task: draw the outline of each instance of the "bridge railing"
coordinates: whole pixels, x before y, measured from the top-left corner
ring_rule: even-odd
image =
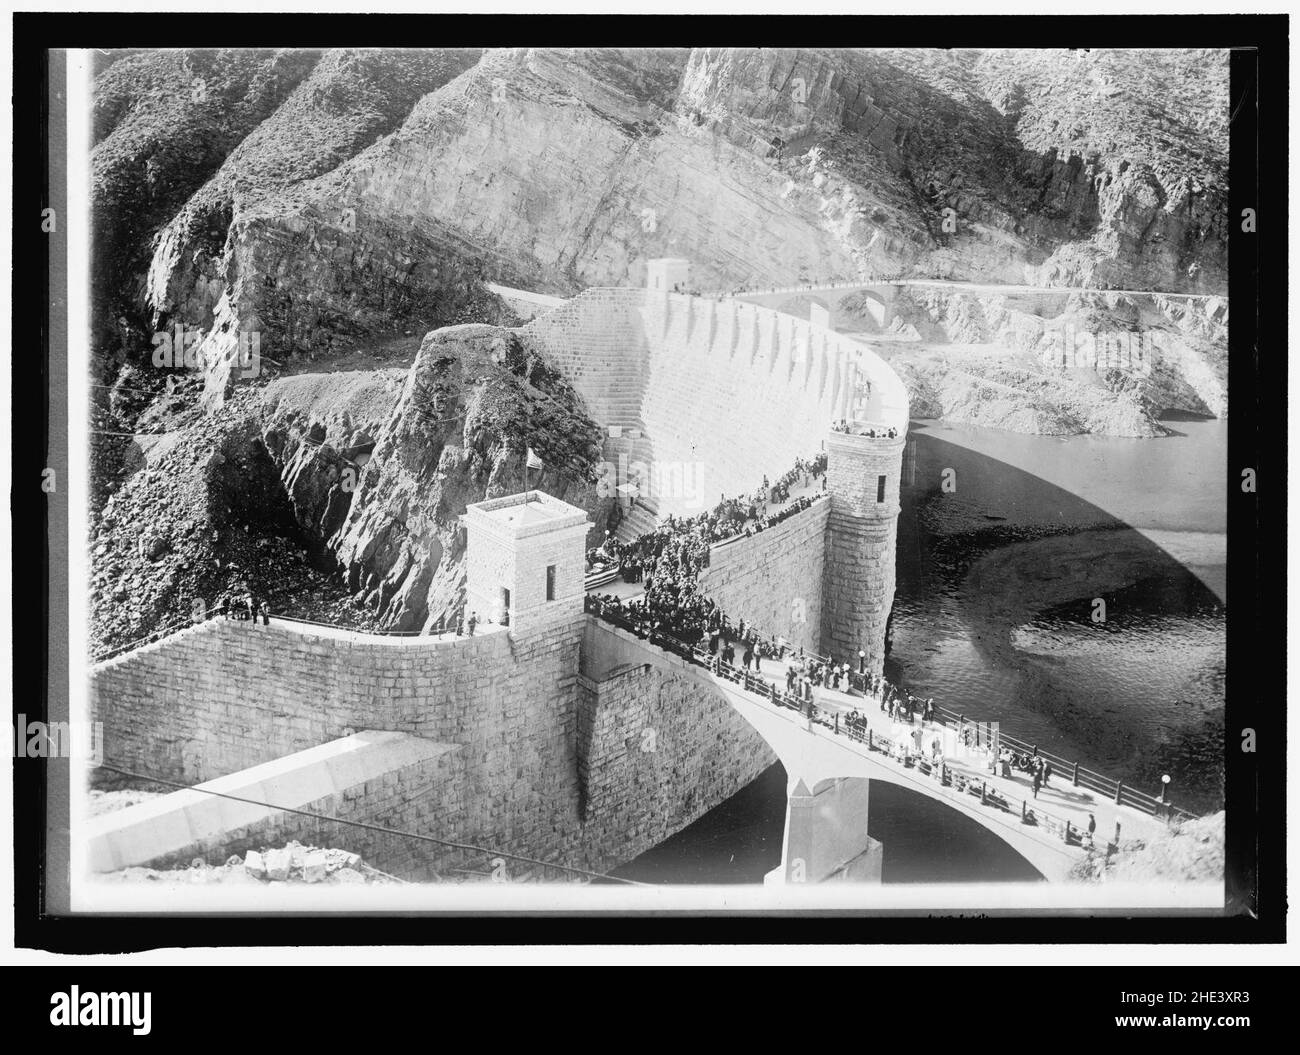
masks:
[[[854,741],[902,766],[934,778],[941,787],[949,787],[978,799],[981,805],[1019,818],[1023,825],[1038,827],[1067,845],[1085,846],[1092,838],[1076,824],[1049,812],[1029,800],[1007,796],[996,788],[990,788],[987,779],[970,776],[890,738],[875,734],[865,722],[855,725],[821,709],[810,699],[797,697],[758,675],[725,662],[701,645],[686,642],[661,632],[647,629],[618,610],[607,610],[597,599],[587,598],[586,609],[610,624],[630,632],[653,645],[687,660],[781,708],[806,715],[810,723],[824,727],[834,735]],[[1120,831],[1118,823],[1114,839],[1118,842]]]
[[[1050,762],[1056,774],[1071,781],[1073,785],[1107,797],[1118,805],[1125,806],[1153,816],[1179,820],[1196,819],[1197,814],[1173,805],[1168,801],[1141,791],[1122,781],[1083,766],[1078,762],[1046,750],[1004,731],[998,722],[976,720],[937,704],[932,704],[935,720],[960,730],[969,730],[972,745],[979,747],[997,744],[1023,754]],[[851,687],[869,696],[863,677],[855,673],[850,678]]]

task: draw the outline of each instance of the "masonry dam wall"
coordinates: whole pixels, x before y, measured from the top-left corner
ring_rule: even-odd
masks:
[[[134,772],[194,784],[242,771],[367,729],[408,733],[441,746],[436,767],[424,766],[367,790],[368,810],[354,798],[314,801],[311,808],[569,865],[606,871],[648,850],[730,797],[776,759],[761,739],[717,693],[673,672],[610,661],[611,639],[588,633],[589,617],[581,613],[522,635],[499,630],[469,638],[389,638],[309,633],[290,625],[211,620],[93,668],[91,679],[91,720],[104,722],[104,761]],[[285,818],[282,823],[199,843],[186,853],[220,856],[252,847],[263,835],[365,851],[371,864],[409,879],[426,879],[464,864],[465,855],[409,840],[378,838],[345,826]],[[507,873],[520,878],[527,870],[510,861]]]
[[[796,458],[816,456],[833,421],[858,415],[861,419],[906,428],[908,396],[899,378],[869,348],[810,321],[741,301],[629,288],[592,288],[523,328],[522,333],[577,387],[598,423],[643,431],[637,455],[644,463],[673,468],[687,466],[699,495],[657,494],[658,513],[688,517],[714,505],[723,496],[756,491],[765,475],[773,480],[792,467]]]

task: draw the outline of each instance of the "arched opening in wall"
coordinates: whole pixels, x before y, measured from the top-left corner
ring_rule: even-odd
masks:
[[[886,329],[890,320],[890,314],[887,302],[880,294],[873,290],[863,289],[848,294],[840,299],[836,319],[836,328],[846,332],[879,333]]]
[[[821,326],[831,327],[834,319],[834,310],[830,302],[821,296],[810,294],[798,294],[781,301],[775,309],[781,313],[791,315]]]
[[[921,883],[1032,882],[1045,878],[1026,859],[992,831],[943,802],[914,790],[883,780],[871,780],[868,834],[883,845],[882,882],[890,884]]]

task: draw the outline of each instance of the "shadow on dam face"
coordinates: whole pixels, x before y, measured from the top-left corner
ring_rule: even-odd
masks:
[[[1034,437],[913,422],[904,457],[891,652],[885,664],[888,678],[967,717],[1002,723],[1007,732],[1154,793],[1167,772],[1175,802],[1195,810],[1222,807],[1226,609],[1221,597],[1225,559],[1219,423],[1187,423],[1188,436],[1128,441]]]

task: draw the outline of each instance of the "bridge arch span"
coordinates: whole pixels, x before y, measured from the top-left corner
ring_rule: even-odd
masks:
[[[860,778],[892,784],[923,795],[962,814],[1004,842],[1048,881],[1065,881],[1082,854],[1076,848],[1068,847],[1042,829],[1022,824],[1018,817],[982,805],[977,797],[938,784],[935,780],[871,752],[860,750],[816,725],[809,729],[805,717],[765,704],[759,697],[724,679],[701,670],[699,675],[712,681],[732,706],[755,729],[780,760],[787,773],[789,795],[794,793],[801,783],[808,789],[816,789],[825,782],[847,778]],[[787,863],[783,849],[783,867]]]
[[[786,770],[788,798],[794,796],[802,782],[804,789],[816,789],[824,782],[856,777],[893,784],[921,794],[954,809],[998,837],[1049,881],[1064,881],[1083,854],[1077,847],[1068,847],[1044,829],[1021,823],[1020,818],[981,804],[979,798],[945,785],[814,724],[810,731],[806,717],[770,703],[765,697],[682,657],[653,646],[631,634],[595,619],[588,620],[583,656],[584,675],[599,681],[616,669],[646,662],[661,672],[689,679],[721,696],[767,745]]]

